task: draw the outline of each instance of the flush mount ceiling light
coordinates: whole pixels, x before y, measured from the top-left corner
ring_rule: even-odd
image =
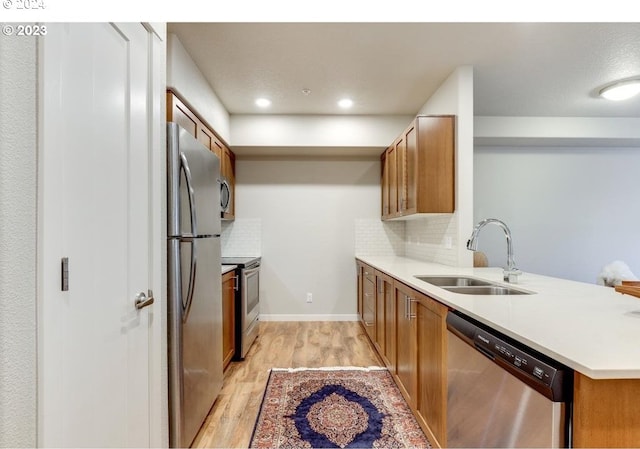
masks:
[[[615,101],[621,101],[632,97],[640,93],[640,78],[634,78],[621,81],[612,84],[601,89],[599,93],[603,98]]]
[[[260,107],[263,108],[265,108],[271,105],[271,101],[269,99],[263,98],[259,98],[255,100],[255,104]]]
[[[351,99],[345,98],[338,101],[338,105],[342,108],[346,109],[351,107],[353,106],[353,102]]]

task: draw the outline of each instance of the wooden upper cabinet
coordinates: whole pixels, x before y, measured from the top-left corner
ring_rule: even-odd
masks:
[[[214,148],[214,144],[215,138],[214,134],[207,128],[204,125],[200,124],[197,131],[197,140],[203,144],[207,148],[215,152]]]
[[[235,216],[235,155],[227,146],[223,146],[221,150],[221,175],[226,179],[229,184],[230,192],[230,204],[227,212],[223,212],[222,218],[226,220],[232,220]]]
[[[418,144],[416,122],[414,121],[404,133],[404,140],[405,144],[404,149],[405,175],[403,181],[404,202],[402,212],[406,214],[412,214],[417,212],[417,192],[418,184],[416,168],[418,164]]]
[[[388,216],[389,212],[389,171],[387,161],[387,153],[386,151],[381,154],[381,213],[383,217]]]
[[[189,132],[193,136],[197,138],[198,130],[199,126],[201,126],[201,122],[189,108],[176,96],[171,92],[167,92],[167,106],[166,110],[167,116],[167,122],[174,122]]]
[[[406,147],[405,136],[403,135],[395,141],[396,152],[397,187],[397,208],[395,211],[396,214],[402,215],[406,209],[407,201],[407,193],[406,189],[407,185],[407,170]]]
[[[421,213],[453,213],[455,209],[455,116],[417,116],[392,145],[385,152],[385,169],[388,170],[386,181],[389,185],[389,212],[382,211],[382,219],[396,218]]]
[[[388,174],[388,201],[387,214],[382,218],[389,218],[396,217],[399,211],[398,204],[398,182],[397,159],[397,153],[395,143],[387,149],[386,159],[386,163]]]
[[[167,93],[167,121],[176,123],[186,130],[207,148],[214,152],[220,159],[220,174],[226,179],[229,184],[231,192],[231,202],[229,211],[222,213],[221,218],[227,220],[233,220],[235,217],[235,155],[221,138],[192,110],[187,105],[175,92],[169,90]]]

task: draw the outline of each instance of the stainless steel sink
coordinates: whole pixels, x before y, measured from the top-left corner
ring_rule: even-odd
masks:
[[[474,295],[527,295],[532,293],[530,292],[510,287],[495,285],[487,285],[485,286],[460,286],[442,287],[442,288],[455,293]]]
[[[512,287],[493,283],[493,282],[466,276],[433,276],[422,275],[414,277],[420,280],[437,286],[454,293],[474,295],[526,295],[533,293]]]
[[[414,276],[418,279],[440,287],[455,287],[459,286],[461,287],[474,286],[489,286],[494,285],[493,283],[472,277],[460,276]]]

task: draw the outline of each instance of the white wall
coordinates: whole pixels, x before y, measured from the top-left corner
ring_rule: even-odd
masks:
[[[193,60],[177,37],[170,33],[167,37],[167,74],[166,79],[167,87],[172,88],[182,95],[192,108],[229,144],[230,138],[229,114]]]
[[[593,283],[602,267],[614,260],[624,260],[636,275],[640,277],[640,204],[638,197],[640,190],[640,148],[528,147],[476,147],[474,159],[475,173],[475,220],[492,217],[504,220],[512,231],[516,265],[523,270],[558,277]],[[488,227],[481,231],[478,248],[486,253],[492,266],[505,266],[506,246],[503,232],[497,227]]]
[[[35,39],[0,36],[0,291],[0,447],[36,447],[36,439],[36,247],[37,110],[36,89],[37,70]]]
[[[261,223],[262,260],[261,273],[261,313],[263,319],[356,319],[355,223],[359,219],[380,219],[380,160],[336,159],[242,159],[236,162],[237,195],[236,214],[238,220],[259,218]],[[306,304],[306,292],[313,293],[313,303]]]
[[[465,243],[473,228],[473,69],[470,65],[456,69],[420,109],[419,114],[456,114],[456,151],[455,170],[456,184],[455,213],[451,215],[442,215],[408,221],[406,225],[406,255],[415,258],[455,266],[472,266],[472,253],[466,249]],[[451,239],[451,248],[446,247],[446,237]]]

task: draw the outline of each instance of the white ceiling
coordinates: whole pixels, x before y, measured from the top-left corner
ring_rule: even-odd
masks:
[[[348,114],[415,114],[436,89],[459,65],[474,66],[474,115],[492,116],[640,117],[640,97],[624,102],[612,102],[598,98],[597,93],[602,86],[617,80],[640,75],[640,23],[168,23],[168,32],[176,34],[203,73],[230,114],[272,113],[277,114],[341,114],[335,102],[346,95],[356,102]],[[270,98],[273,104],[266,112],[254,106],[254,99],[261,96]],[[309,88],[312,94],[305,96],[301,91]]]

